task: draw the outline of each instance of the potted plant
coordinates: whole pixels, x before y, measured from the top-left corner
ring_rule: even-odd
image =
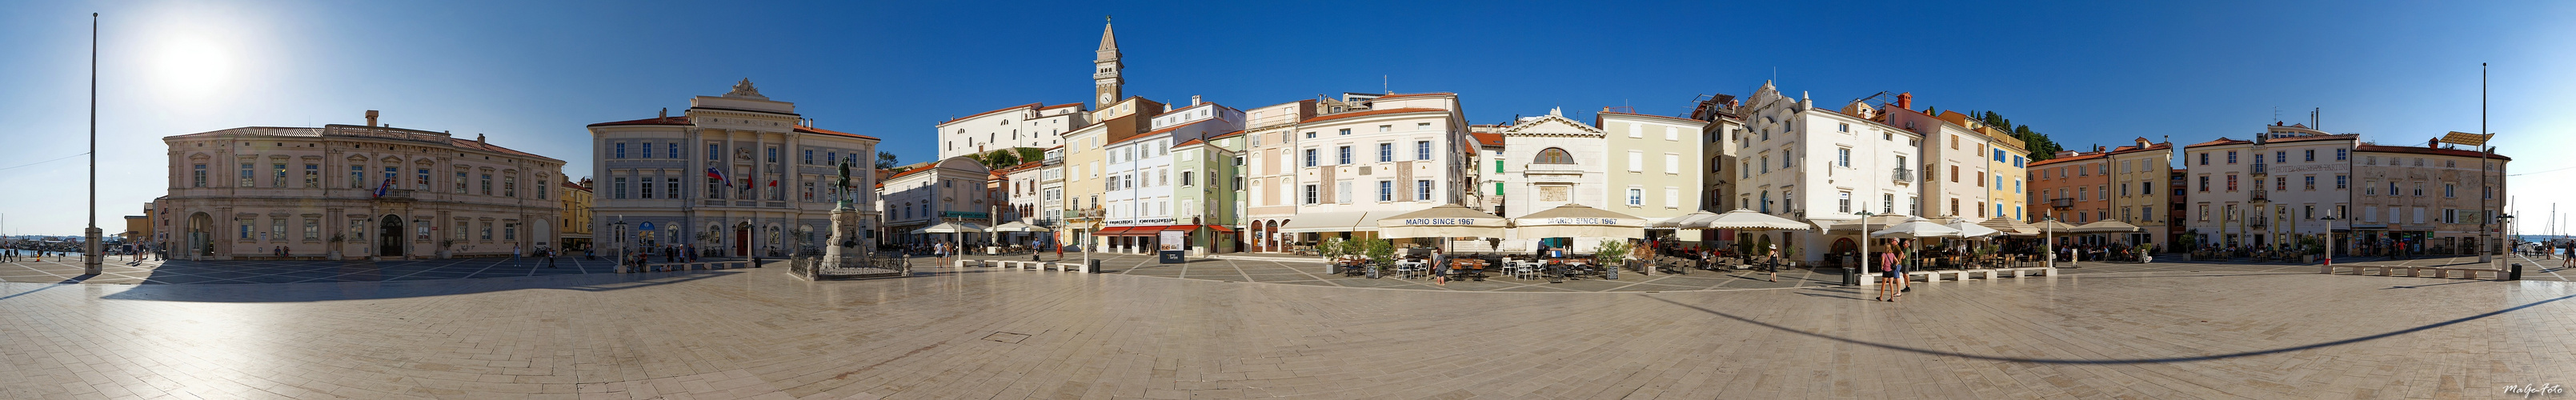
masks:
[[[1360,241],[1360,250],[1367,259],[1367,271],[1369,278],[1375,279],[1381,277],[1383,270],[1393,261],[1394,249],[1391,241],[1383,239],[1373,239]]]
[[[1343,257],[1346,253],[1343,248],[1343,240],[1338,238],[1324,240],[1316,244],[1313,249],[1322,257],[1327,265],[1327,274],[1341,274]]]
[[[1619,268],[1624,264],[1633,248],[1625,239],[1603,239],[1596,250],[1595,260],[1601,263],[1604,268],[1606,279],[1616,279],[1616,274]]]
[[[454,246],[457,241],[453,239],[443,239],[439,241],[440,250],[437,253],[437,257],[441,259],[451,258],[454,255],[450,249]]]

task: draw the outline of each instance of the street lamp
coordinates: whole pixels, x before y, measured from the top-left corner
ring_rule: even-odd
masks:
[[[1860,235],[1860,253],[1857,257],[1858,274],[1866,274],[1868,271],[1867,267],[1873,257],[1870,256],[1869,247],[1870,242],[1875,239],[1871,236],[1868,218],[1875,214],[1867,211],[1866,202],[1862,201],[1858,206],[1863,210],[1856,213],[1861,223]],[[1857,284],[1860,278],[1850,269],[1846,269],[1847,282]]]
[[[2496,218],[2501,228],[2508,232],[2513,231],[2510,223],[2514,216],[2510,214],[2503,214],[2499,213]],[[2512,251],[2512,246],[2499,246],[2501,251]],[[2518,237],[2510,241],[2515,245],[2519,245]]]
[[[2324,257],[2322,261],[2324,266],[2331,267],[2332,263],[2333,251],[2336,245],[2333,237],[2334,221],[2338,220],[2337,214],[2330,209],[2325,216],[2318,219],[2325,221],[2326,227],[2323,243],[2324,249]]]
[[[616,228],[612,234],[615,238],[615,245],[613,249],[613,256],[617,258],[613,261],[620,263],[623,262],[626,249],[627,249],[626,238],[628,230],[628,224],[622,220],[622,215],[618,215],[618,221],[612,224]]]
[[[2053,246],[2054,242],[2053,231],[2053,227],[2057,221],[2054,217],[2053,210],[2044,211],[2044,217],[2042,221],[2042,226],[2044,231],[2043,246],[2043,253],[2044,267],[2048,268],[2052,271],[2056,268],[2054,264],[2055,253]]]

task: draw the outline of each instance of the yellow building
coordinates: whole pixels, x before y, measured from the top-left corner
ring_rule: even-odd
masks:
[[[2109,152],[2110,182],[2114,188],[2106,191],[2102,195],[2111,196],[2111,214],[2121,221],[2142,227],[2142,231],[2128,234],[2118,242],[2136,244],[2157,244],[2166,249],[2175,249],[2169,242],[2171,234],[2166,218],[2156,217],[2171,212],[2170,192],[2172,152],[2171,143],[2153,143],[2138,137],[2131,146],[2119,146]]]
[[[593,236],[591,229],[593,220],[591,208],[593,199],[593,179],[583,178],[579,183],[567,180],[560,183],[558,190],[564,211],[562,219],[564,229],[557,248],[569,252],[577,252],[589,249]]]
[[[1988,186],[1988,198],[1992,203],[1996,217],[2025,222],[2029,221],[2027,207],[2028,152],[2025,142],[2005,131],[1971,119],[1966,121],[1977,132],[1986,137],[1991,144],[1986,157],[1988,168],[1993,174],[1993,184]]]

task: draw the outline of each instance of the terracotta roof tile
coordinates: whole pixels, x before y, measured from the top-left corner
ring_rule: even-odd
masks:
[[[590,127],[609,126],[634,125],[690,125],[685,116],[677,117],[661,117],[622,121],[618,121],[598,123],[586,125]]]
[[[1422,112],[1445,112],[1449,110],[1433,108],[1399,108],[1397,109],[1373,110],[1341,113],[1324,115],[1306,119],[1300,123],[1313,123],[1330,120],[1366,116]]]
[[[967,116],[963,117],[955,118],[938,123],[933,125],[942,126],[959,121],[1007,111],[1022,109],[1031,109],[1043,106],[1042,102],[1003,108]]]
[[[2051,159],[2028,163],[2028,166],[2033,167],[2064,162],[2098,159],[2105,157],[2105,153],[2099,153],[2097,152],[2065,157],[2053,158]]]
[[[1175,148],[1182,147],[1194,144],[1202,144],[1206,142],[1202,140],[1193,138],[1187,141],[1181,142],[1174,145]]]
[[[801,133],[810,133],[830,135],[849,137],[860,138],[871,140],[881,140],[871,136],[853,134],[810,127],[796,127],[795,131]]]
[[[2434,148],[2413,146],[2399,146],[2369,145],[2365,144],[2356,147],[2355,151],[2401,153],[2469,157],[2479,157],[2484,156],[2498,160],[2511,161],[2511,157],[2495,154],[2488,154],[2476,151],[2468,150]]]
[[[1503,138],[1499,134],[1493,133],[1471,133],[1470,135],[1480,146],[1504,146]]]

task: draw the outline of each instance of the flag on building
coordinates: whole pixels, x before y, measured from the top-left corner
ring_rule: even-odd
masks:
[[[719,168],[707,168],[707,176],[718,180],[728,186],[730,186],[730,181]]]
[[[390,187],[395,183],[395,179],[391,178],[388,178],[381,183],[378,188],[374,191],[373,196],[378,198],[385,196],[388,192]]]

